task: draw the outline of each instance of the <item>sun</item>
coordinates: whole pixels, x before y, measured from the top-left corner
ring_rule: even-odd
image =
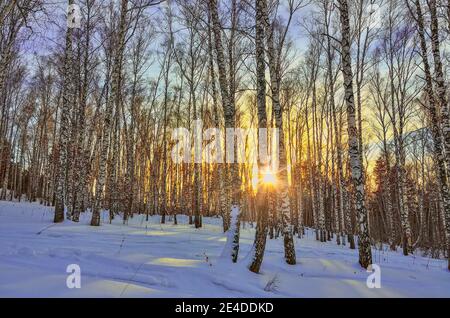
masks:
[[[277,180],[276,179],[276,174],[273,170],[269,169],[267,169],[262,172],[262,180],[264,184],[273,185],[275,184]]]

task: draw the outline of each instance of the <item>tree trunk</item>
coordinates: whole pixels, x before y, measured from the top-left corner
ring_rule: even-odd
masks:
[[[271,87],[272,104],[275,120],[275,125],[279,132],[279,165],[277,173],[278,180],[279,210],[281,215],[282,229],[284,239],[285,259],[288,264],[292,265],[296,265],[296,258],[293,237],[293,231],[290,216],[290,201],[288,184],[287,165],[287,159],[284,134],[282,120],[283,116],[280,101],[279,93],[280,81],[280,66],[277,62],[273,38],[274,34],[269,18],[267,10],[266,0],[260,0],[264,2],[264,19],[268,52],[269,67]]]
[[[365,268],[372,264],[372,258],[368,227],[367,212],[365,202],[365,188],[363,178],[362,164],[359,153],[357,127],[356,125],[353,86],[352,64],[350,52],[351,47],[350,38],[350,26],[347,0],[338,0],[339,5],[341,29],[342,63],[342,70],[344,79],[345,99],[347,110],[348,131],[349,139],[348,137],[349,150],[351,173],[355,191],[356,211],[358,215],[359,237],[359,262],[362,267]]]
[[[264,35],[264,14],[266,4],[265,0],[256,0],[256,34],[255,43],[256,49],[257,99],[258,121],[258,131],[261,132],[261,129],[267,129],[266,98],[265,60]],[[263,260],[267,235],[267,203],[268,187],[262,183],[261,172],[267,167],[258,159],[258,182],[256,199],[257,215],[257,226],[254,244],[252,250],[251,264],[249,266],[250,271],[258,274]]]
[[[66,177],[66,172],[69,166],[68,157],[68,147],[70,126],[70,109],[73,104],[74,99],[73,92],[73,76],[72,71],[73,63],[72,40],[73,29],[68,27],[66,33],[66,44],[64,58],[64,77],[62,103],[60,118],[61,118],[60,124],[59,151],[58,170],[56,190],[56,199],[54,221],[56,223],[64,222],[64,210],[65,206],[64,202],[65,192],[67,190]],[[67,5],[72,5],[75,1],[69,0]]]
[[[213,29],[215,43],[217,64],[218,64],[218,76],[225,119],[225,125],[226,129],[235,129],[235,106],[232,101],[231,96],[233,92],[229,92],[228,88],[226,72],[226,64],[224,56],[224,52],[222,42],[221,29],[218,12],[217,4],[217,0],[209,0],[209,7]],[[228,195],[231,195],[231,208],[233,211],[237,211],[238,215],[234,219],[237,224],[233,224],[231,228],[235,231],[234,235],[227,236],[233,240],[232,245],[231,257],[233,262],[237,261],[239,249],[239,238],[241,211],[239,207],[239,167],[237,163],[233,163],[231,166],[230,172],[225,179],[227,184],[226,187]],[[235,160],[236,160],[237,149],[236,144],[235,142],[233,151]]]

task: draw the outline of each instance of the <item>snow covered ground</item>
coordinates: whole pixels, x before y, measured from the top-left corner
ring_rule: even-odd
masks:
[[[226,240],[220,225],[222,220],[215,218],[204,218],[204,228],[197,230],[187,224],[187,217],[179,217],[179,225],[168,224],[160,225],[158,217],[151,218],[147,224],[144,216],[135,216],[126,227],[118,218],[110,226],[105,213],[103,226],[96,228],[89,226],[90,214],[83,214],[79,225],[68,221],[62,224],[52,225],[52,209],[35,204],[6,202],[0,202],[0,297],[238,297],[450,297],[450,274],[446,269],[446,261],[414,256],[403,257],[400,252],[374,251],[374,262],[381,266],[381,289],[370,289],[365,285],[369,274],[357,265],[357,252],[331,242],[325,243],[316,242],[311,231],[304,239],[296,239],[297,265],[291,266],[284,264],[282,240],[269,240],[262,268],[262,274],[253,274],[245,268],[245,258],[252,244],[254,232],[248,225],[242,231],[239,264],[230,264],[219,259]],[[81,269],[81,289],[69,289],[66,285],[67,276],[66,269],[69,264],[78,264]],[[271,288],[265,288],[271,280],[276,282]]]

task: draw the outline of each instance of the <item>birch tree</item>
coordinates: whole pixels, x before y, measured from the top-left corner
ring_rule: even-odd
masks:
[[[347,0],[338,0],[338,8],[340,13],[341,31],[341,39],[342,71],[344,79],[345,101],[347,107],[348,141],[349,152],[351,172],[353,182],[355,190],[356,202],[356,210],[358,215],[359,253],[359,262],[362,267],[366,268],[372,264],[372,256],[368,230],[368,225],[367,212],[365,198],[365,189],[362,168],[362,163],[359,155],[358,144],[358,138],[355,114],[355,109],[353,89],[353,81],[352,64],[350,52],[350,27],[348,11],[348,5]]]

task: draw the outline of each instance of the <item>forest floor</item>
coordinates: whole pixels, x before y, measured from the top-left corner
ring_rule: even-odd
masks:
[[[369,289],[366,284],[369,274],[357,264],[357,251],[344,246],[337,246],[335,242],[320,243],[315,240],[313,232],[308,230],[304,238],[295,240],[298,265],[290,266],[284,263],[282,239],[268,241],[261,274],[250,273],[246,268],[246,258],[253,242],[254,230],[247,223],[241,232],[239,262],[234,265],[220,257],[226,240],[221,227],[221,218],[204,218],[204,227],[198,230],[187,224],[186,216],[178,216],[178,226],[169,221],[164,225],[159,224],[159,217],[151,217],[148,223],[143,215],[137,215],[126,225],[118,218],[108,225],[106,212],[101,227],[89,227],[90,213],[82,214],[80,224],[69,221],[56,225],[52,223],[53,209],[36,204],[1,201],[0,209],[0,297],[243,297],[450,297],[450,274],[446,269],[446,261],[411,255],[406,257],[399,252],[373,250],[374,262],[381,267],[381,289]],[[66,285],[66,267],[71,264],[78,264],[81,269],[81,289],[69,289]]]

